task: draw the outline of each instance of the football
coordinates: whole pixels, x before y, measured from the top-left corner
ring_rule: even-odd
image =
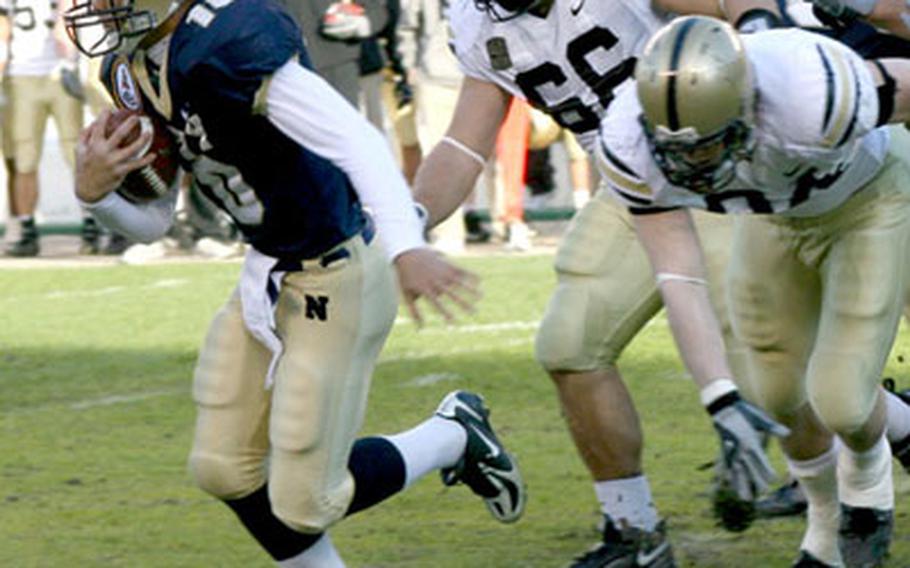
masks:
[[[152,151],[156,157],[151,164],[128,174],[117,191],[130,202],[139,203],[154,200],[166,194],[177,178],[179,167],[176,144],[164,123],[155,117],[137,111],[126,109],[115,109],[108,119],[105,128],[106,137],[112,135],[116,128],[132,116],[138,116],[139,124],[130,131],[119,146],[124,147],[136,141],[143,132],[151,132],[152,136],[150,142],[141,148],[135,158],[141,157]]]

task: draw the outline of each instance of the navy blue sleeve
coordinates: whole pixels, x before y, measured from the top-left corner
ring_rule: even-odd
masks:
[[[189,99],[207,100],[211,105],[225,109],[252,111],[255,96],[267,78],[292,58],[299,57],[306,62],[301,32],[292,18],[282,7],[272,0],[235,0],[218,10],[208,26],[201,27],[188,17],[185,24],[192,33],[182,34],[186,42],[179,51],[179,72],[190,86]]]

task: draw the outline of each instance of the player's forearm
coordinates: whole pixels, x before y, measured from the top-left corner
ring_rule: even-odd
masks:
[[[467,199],[474,187],[477,178],[482,169],[481,165],[448,143],[439,143],[421,163],[414,180],[414,199],[426,208],[428,215],[427,226],[431,228],[446,219]]]
[[[653,5],[661,10],[672,12],[679,14],[697,14],[710,16],[719,18],[723,18],[719,0],[653,0]]]
[[[654,0],[655,6],[667,11],[683,14],[692,14],[705,15],[727,20],[732,24],[736,23],[743,14],[752,9],[762,9],[781,17],[777,3],[773,0]]]
[[[687,209],[635,216],[634,221],[637,234],[650,259],[677,347],[684,364],[696,383],[702,388],[719,379],[728,379],[732,376],[726,357],[720,326],[709,299],[705,265],[699,243]]]
[[[906,39],[910,39],[910,7],[905,0],[878,0],[866,18],[866,20],[875,26],[881,28]]]
[[[80,205],[90,212],[96,220],[111,231],[125,236],[134,241],[144,243],[150,243],[160,239],[166,234],[172,224],[177,192],[172,190],[168,195],[149,204],[141,205],[131,203],[115,192],[111,192],[101,199],[95,202],[89,203],[80,200]]]
[[[706,284],[681,281],[667,281],[659,285],[673,336],[684,364],[696,383],[703,388],[715,380],[733,377],[726,360],[724,344],[719,323],[715,315],[708,296]]]

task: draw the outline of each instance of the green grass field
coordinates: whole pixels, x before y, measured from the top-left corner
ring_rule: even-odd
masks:
[[[178,264],[155,266],[0,271],[0,567],[60,566],[197,567],[270,566],[268,561],[227,509],[192,486],[185,465],[195,415],[189,392],[196,351],[211,316],[231,290],[240,267],[236,264]],[[351,567],[557,567],[596,540],[597,507],[589,479],[576,453],[559,414],[553,388],[531,357],[534,333],[554,280],[548,256],[518,256],[466,260],[462,263],[481,274],[485,295],[477,314],[450,328],[435,320],[419,333],[404,319],[394,329],[375,376],[364,434],[393,433],[426,418],[447,391],[464,387],[482,392],[492,407],[494,424],[521,461],[530,494],[526,516],[514,526],[499,526],[466,488],[446,488],[433,476],[381,506],[345,521],[332,531],[335,542]],[[669,520],[676,555],[682,567],[787,567],[795,556],[803,525],[801,518],[759,522],[747,532],[734,536],[714,526],[707,497],[710,473],[697,468],[714,457],[715,437],[690,381],[684,375],[663,318],[659,318],[638,337],[621,361],[646,430],[645,462],[658,508]],[[900,470],[895,470],[898,512],[890,567],[910,567],[910,479]],[[910,372],[901,353],[910,354],[910,335],[902,332],[887,369],[902,387],[910,386]],[[784,469],[775,449],[777,469]]]

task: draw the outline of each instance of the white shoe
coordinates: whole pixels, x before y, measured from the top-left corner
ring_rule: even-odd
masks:
[[[164,258],[167,254],[167,248],[163,240],[161,240],[148,244],[135,244],[131,246],[121,255],[120,260],[124,263],[130,265],[137,265]]]
[[[21,224],[18,218],[14,216],[10,216],[6,219],[5,226],[5,231],[3,239],[3,244],[11,244],[17,242],[21,237]]]
[[[241,256],[243,253],[243,243],[239,242],[225,243],[209,237],[205,237],[198,240],[195,245],[195,251],[199,254],[211,258],[220,259],[224,259]]]
[[[465,245],[463,240],[448,238],[440,238],[432,243],[433,248],[446,255],[458,255],[464,253],[465,249]]]
[[[506,246],[507,249],[521,252],[530,250],[532,248],[531,237],[531,232],[528,226],[523,222],[514,222],[509,225],[508,231],[509,237]]]

